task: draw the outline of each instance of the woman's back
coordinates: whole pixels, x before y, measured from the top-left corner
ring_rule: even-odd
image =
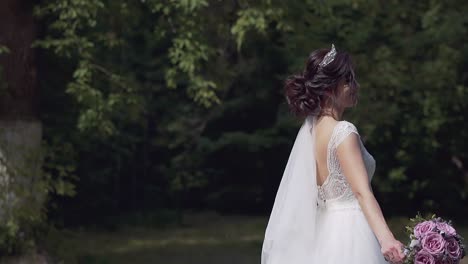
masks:
[[[325,181],[329,174],[327,162],[327,153],[328,145],[330,141],[334,127],[339,123],[334,118],[323,118],[322,120],[318,120],[316,126],[316,143],[315,152],[317,171],[317,185],[322,185]]]

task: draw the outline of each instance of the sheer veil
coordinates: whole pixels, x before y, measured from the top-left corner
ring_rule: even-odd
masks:
[[[266,230],[262,248],[261,261],[262,264],[311,264],[317,263],[313,260],[314,241],[316,224],[317,202],[316,168],[314,148],[315,150],[315,130],[316,116],[307,116],[298,133],[292,149],[276,195],[273,207]]]

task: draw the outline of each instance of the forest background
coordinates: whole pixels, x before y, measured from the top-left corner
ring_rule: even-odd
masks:
[[[367,148],[378,162],[373,184],[374,192],[388,218],[414,216],[417,212],[438,214],[466,226],[464,215],[467,211],[468,177],[467,127],[468,71],[468,2],[458,0],[439,1],[293,0],[289,1],[271,0],[134,0],[2,0],[0,4],[0,129],[1,148],[0,251],[5,255],[17,255],[32,249],[49,248],[51,243],[43,241],[44,234],[61,234],[59,230],[93,229],[118,230],[122,225],[179,226],[189,225],[193,213],[213,212],[225,219],[235,215],[262,217],[257,229],[263,232],[294,139],[302,121],[290,114],[283,94],[283,81],[288,75],[300,72],[310,51],[320,48],[329,48],[333,42],[337,48],[351,53],[355,62],[357,78],[361,86],[358,106],[345,112],[344,119],[355,123]]]

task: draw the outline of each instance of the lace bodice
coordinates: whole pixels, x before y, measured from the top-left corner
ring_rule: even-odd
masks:
[[[345,176],[342,171],[337,155],[337,148],[342,141],[349,135],[352,133],[358,134],[359,138],[360,147],[367,173],[369,177],[370,182],[375,171],[375,160],[371,154],[366,149],[363,144],[356,127],[352,123],[345,120],[342,120],[337,123],[334,128],[327,149],[327,163],[329,174],[324,183],[320,186],[318,186],[318,204],[323,206],[331,202],[340,201],[346,202],[355,201],[356,198]]]

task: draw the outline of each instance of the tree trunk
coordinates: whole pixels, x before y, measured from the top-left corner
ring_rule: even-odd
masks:
[[[38,97],[35,61],[35,51],[30,47],[36,36],[35,31],[35,23],[32,12],[33,4],[26,0],[2,0],[0,3],[0,45],[3,45],[10,49],[10,53],[0,56],[0,63],[3,73],[1,77],[2,81],[6,83],[7,89],[0,92],[0,119],[5,120],[26,120],[37,119],[38,115],[37,107]]]
[[[0,161],[0,183],[5,191],[0,192],[4,199],[0,206],[0,225],[7,214],[21,203],[16,190],[26,191],[31,190],[28,185],[32,184],[39,174],[42,160],[39,158],[42,133],[42,125],[38,118],[38,98],[35,56],[35,50],[30,47],[36,36],[35,22],[33,16],[33,1],[21,0],[1,0],[0,5],[0,45],[6,46],[11,52],[0,55],[0,83],[3,88],[0,92]],[[40,203],[41,199],[34,201]]]

